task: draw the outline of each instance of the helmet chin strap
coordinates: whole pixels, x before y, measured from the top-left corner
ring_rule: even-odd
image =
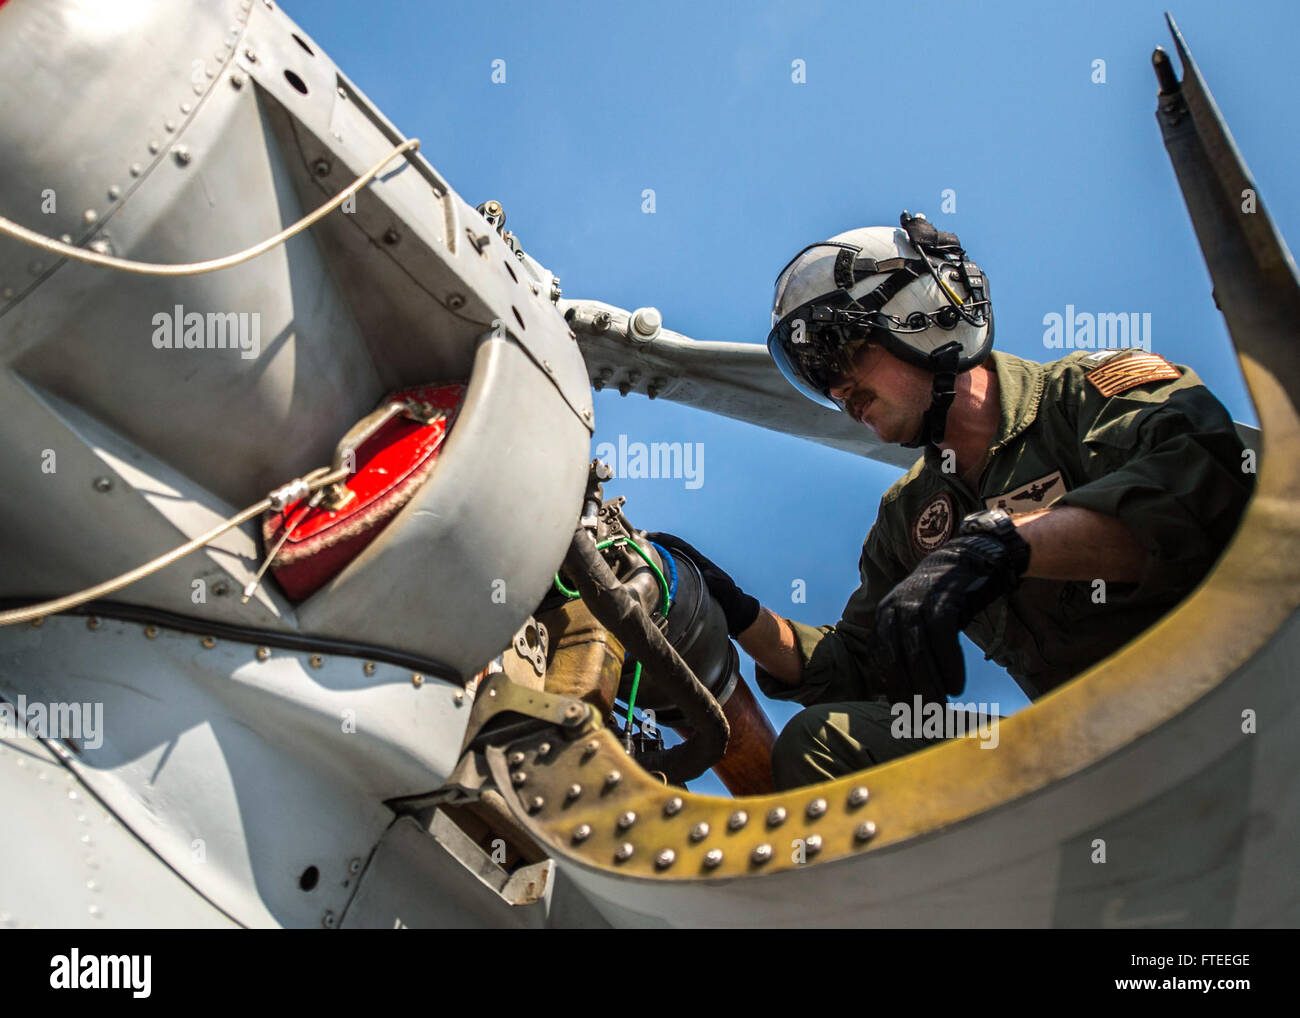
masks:
[[[923,416],[921,426],[916,437],[912,440],[901,444],[906,448],[921,448],[929,444],[938,445],[944,438],[948,411],[955,398],[956,369],[961,351],[960,343],[953,341],[933,351],[930,356],[930,368],[933,372],[932,401]]]

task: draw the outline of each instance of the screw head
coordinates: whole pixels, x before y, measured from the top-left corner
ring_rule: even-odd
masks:
[[[607,789],[613,788],[619,784],[622,778],[621,773],[617,770],[611,770],[605,777],[604,783]]]
[[[206,649],[212,649],[216,644],[215,638],[211,636],[204,636],[201,640],[201,645]]]
[[[636,822],[637,816],[635,812],[631,811],[625,811],[619,815],[616,822],[617,826],[620,830],[625,830],[631,827]]]
[[[615,859],[619,862],[625,862],[633,856],[635,849],[633,845],[629,842],[624,842],[618,848],[615,853]]]
[[[590,740],[584,745],[583,752],[584,758],[590,757],[598,751],[599,743],[595,740]]]
[[[823,840],[820,835],[814,834],[810,834],[804,840],[805,851],[809,854],[815,854],[820,851],[823,845]]]
[[[324,158],[319,158],[313,164],[313,171],[317,177],[322,178],[329,176],[332,168],[330,161]]]
[[[827,801],[823,798],[816,798],[809,803],[806,809],[806,814],[808,818],[813,819],[819,818],[825,814],[827,810]]]
[[[753,849],[751,853],[751,860],[757,864],[763,864],[770,860],[772,856],[772,848],[770,844],[760,844]]]
[[[581,723],[588,716],[588,708],[583,704],[574,702],[566,705],[563,712],[564,724],[569,727],[573,727]]]
[[[465,297],[457,293],[453,293],[448,296],[446,302],[447,307],[452,310],[456,310],[464,306],[465,302]]]
[[[544,807],[545,801],[542,796],[533,796],[528,803],[528,808],[530,813],[534,813],[540,810]]]
[[[412,673],[411,678],[412,685],[416,688],[421,687],[424,683],[425,680],[423,675],[419,673]]]
[[[711,829],[709,823],[701,821],[695,824],[691,829],[689,835],[691,842],[697,842],[704,840],[709,834]]]
[[[348,864],[348,871],[353,874],[359,872],[362,864],[360,858],[352,858]]]
[[[666,801],[663,811],[665,816],[670,817],[674,816],[682,810],[684,803],[681,797],[675,796]]]
[[[867,786],[855,786],[848,795],[848,805],[852,808],[857,808],[865,804],[868,800],[869,796],[869,792]]]
[[[877,828],[875,823],[871,821],[864,821],[855,828],[854,836],[857,841],[864,842],[871,840],[877,834]]]
[[[316,654],[318,655],[311,655],[309,662],[310,667],[317,669],[321,668],[323,665],[323,656]]]
[[[777,806],[770,809],[767,814],[767,823],[769,827],[776,827],[784,823],[787,818],[787,810],[781,806]]]
[[[334,928],[337,922],[335,914],[331,911],[327,911],[322,918],[322,925],[326,928]]]
[[[106,493],[112,490],[113,484],[112,479],[106,476],[102,476],[94,479],[92,486],[96,492]]]
[[[569,786],[566,790],[566,801],[573,801],[580,797],[582,792],[582,785],[575,783]]]
[[[655,864],[657,869],[665,869],[671,866],[675,860],[675,853],[671,848],[666,848],[657,853],[655,860]]]
[[[154,639],[158,636],[158,631],[157,627],[151,625],[145,627],[144,634],[147,639]]]
[[[538,756],[545,756],[549,754],[552,748],[551,743],[545,741],[540,743],[537,748]]]
[[[367,661],[363,666],[363,672],[367,675],[373,675],[376,669],[376,663]]]
[[[747,813],[742,810],[737,810],[731,814],[728,820],[728,828],[733,831],[742,829],[747,823],[749,818]]]
[[[511,775],[511,779],[512,783],[515,787],[519,787],[526,783],[527,777],[526,773],[522,771],[514,771]]]
[[[572,838],[574,842],[580,843],[586,840],[592,834],[592,827],[588,824],[584,823],[577,826],[572,833]]]
[[[525,759],[525,754],[520,751],[514,751],[509,754],[507,758],[508,764],[512,767],[517,767],[523,763]]]
[[[703,860],[705,867],[710,869],[715,868],[723,862],[723,854],[721,850],[717,849],[712,849],[706,853]]]
[[[260,661],[266,661],[270,656],[270,649],[264,646],[256,648],[256,658]]]

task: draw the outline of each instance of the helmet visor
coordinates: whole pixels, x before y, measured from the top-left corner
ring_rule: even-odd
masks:
[[[843,410],[843,401],[831,394],[852,371],[855,358],[869,343],[866,329],[859,327],[836,325],[815,327],[798,310],[783,320],[768,335],[768,349],[774,361],[786,379],[809,399],[831,409]]]

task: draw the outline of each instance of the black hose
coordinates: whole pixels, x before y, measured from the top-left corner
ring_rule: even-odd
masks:
[[[671,784],[682,784],[701,775],[723,757],[729,737],[729,725],[719,705],[651,619],[642,604],[618,579],[597,548],[593,534],[581,526],[576,531],[564,561],[564,572],[572,579],[594,617],[612,633],[681,710],[693,732],[690,738],[676,746],[639,755],[638,762],[645,770],[662,772]]]

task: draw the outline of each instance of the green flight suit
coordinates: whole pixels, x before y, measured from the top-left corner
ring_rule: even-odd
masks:
[[[931,446],[906,475],[886,491],[860,557],[861,584],[851,596],[838,624],[816,627],[791,621],[804,668],[801,685],[789,687],[756,666],[756,681],[766,696],[814,705],[790,721],[773,751],[773,770],[779,788],[837,777],[919,748],[923,743],[891,737],[889,705],[869,666],[876,604],[928,554],[956,533],[965,514],[1001,505],[1014,515],[1053,506],[1077,506],[1120,518],[1149,552],[1139,582],[1098,585],[1088,580],[1062,582],[1031,578],[977,616],[964,631],[987,657],[1004,667],[1032,700],[1115,651],[1165,614],[1203,579],[1234,532],[1255,482],[1229,414],[1189,367],[1163,363],[1139,351],[1077,352],[1045,365],[995,351],[987,363],[996,371],[1001,419],[974,492],[954,473],[944,473],[942,453]],[[1132,378],[1175,373],[1129,387]]]

